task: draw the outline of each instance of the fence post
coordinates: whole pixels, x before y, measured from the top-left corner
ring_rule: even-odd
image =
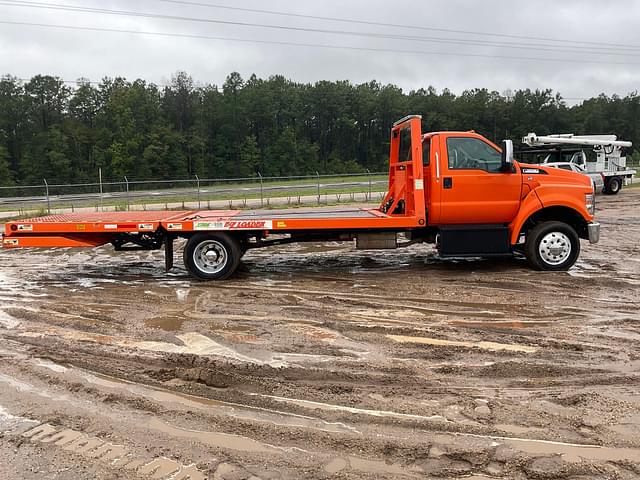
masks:
[[[197,193],[198,209],[202,208],[201,207],[200,192],[200,180],[197,174],[195,174],[196,181],[197,185]]]
[[[371,199],[372,192],[372,188],[371,173],[369,169],[366,169],[368,176],[368,196],[367,201],[370,201]]]
[[[316,171],[317,185],[317,194],[318,204],[319,206],[321,202],[320,187],[320,176],[318,171]]]
[[[260,172],[258,171],[257,173],[259,177],[260,181],[260,192],[261,208],[264,204],[263,197],[263,178]]]
[[[130,211],[130,201],[129,188],[129,184],[128,180],[126,176],[124,176],[125,183],[126,187],[127,208],[127,211]]]
[[[48,214],[51,214],[50,204],[49,187],[47,182],[46,179],[43,179],[45,187],[45,193],[47,205],[47,210]]]
[[[100,198],[99,202],[100,204],[100,208],[101,212],[103,210],[102,206],[103,202],[103,194],[102,175],[102,171],[100,166],[99,171],[99,186]]]

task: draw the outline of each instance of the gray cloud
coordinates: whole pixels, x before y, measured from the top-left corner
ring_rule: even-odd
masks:
[[[0,16],[3,20],[239,38],[249,40],[331,45],[378,49],[413,50],[438,53],[432,55],[331,49],[186,38],[164,37],[119,33],[63,30],[26,26],[0,25],[0,72],[26,77],[39,73],[54,74],[70,80],[83,76],[97,81],[104,76],[122,75],[130,79],[139,77],[157,83],[165,83],[176,70],[186,70],[199,82],[221,84],[230,71],[239,71],[246,79],[252,72],[263,78],[277,73],[300,82],[347,79],[357,83],[375,79],[383,83],[394,83],[407,90],[433,85],[439,90],[446,87],[457,93],[469,88],[484,87],[499,91],[521,88],[552,88],[571,98],[591,97],[601,92],[624,95],[637,89],[640,82],[640,50],[612,49],[618,55],[600,56],[594,45],[578,54],[472,45],[456,45],[214,24],[21,8],[0,6]],[[227,5],[438,28],[640,46],[637,26],[640,21],[640,2],[623,0],[608,4],[593,0],[519,2],[495,0],[472,2],[459,0],[437,1],[328,0],[313,2],[295,2],[288,0],[230,2],[226,0],[198,0]],[[533,44],[551,43],[538,40],[514,39],[319,21],[190,6],[177,6],[153,0],[131,2],[123,1],[57,0],[48,2],[235,21],[430,37]],[[458,55],[514,56],[510,59]],[[576,50],[576,45],[564,44],[561,49]],[[546,59],[541,62],[522,57]]]

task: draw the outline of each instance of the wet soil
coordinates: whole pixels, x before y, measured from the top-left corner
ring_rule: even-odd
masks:
[[[238,275],[225,283],[197,283],[179,266],[167,275],[162,270],[162,252],[115,254],[110,248],[0,251],[0,479],[184,478],[237,479],[495,478],[522,479],[640,479],[640,237],[639,190],[629,188],[616,197],[599,197],[598,217],[604,227],[599,245],[582,244],[581,260],[567,273],[545,273],[530,271],[523,260],[439,260],[430,246],[418,245],[397,251],[364,252],[340,243],[292,245],[247,252]]]

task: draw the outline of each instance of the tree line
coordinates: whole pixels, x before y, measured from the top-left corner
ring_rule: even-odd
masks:
[[[550,90],[519,90],[500,93],[483,89],[468,90],[457,96],[446,89],[438,93],[433,87],[406,92],[396,86],[375,82],[353,84],[347,81],[319,81],[314,84],[296,83],[278,75],[263,80],[253,75],[245,81],[237,72],[231,73],[221,87],[196,84],[188,74],[179,71],[165,87],[139,80],[131,82],[123,78],[106,78],[96,85],[80,78],[73,88],[57,77],[38,75],[25,82],[8,75],[0,78],[0,185],[40,184],[45,177],[50,184],[96,182],[99,168],[106,179],[121,180],[125,175],[131,180],[186,178],[196,176],[211,178],[277,176],[385,170],[389,145],[389,129],[394,121],[408,114],[422,114],[424,130],[475,130],[495,142],[511,137],[516,143],[530,130],[540,134],[567,132],[597,134],[613,133],[640,146],[640,98],[636,92],[623,97],[601,95],[569,107],[560,95]]]

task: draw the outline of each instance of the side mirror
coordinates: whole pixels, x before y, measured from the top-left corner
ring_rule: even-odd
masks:
[[[506,170],[510,170],[513,163],[514,158],[513,149],[513,140],[502,140],[502,152],[501,157],[502,169],[506,171]]]

